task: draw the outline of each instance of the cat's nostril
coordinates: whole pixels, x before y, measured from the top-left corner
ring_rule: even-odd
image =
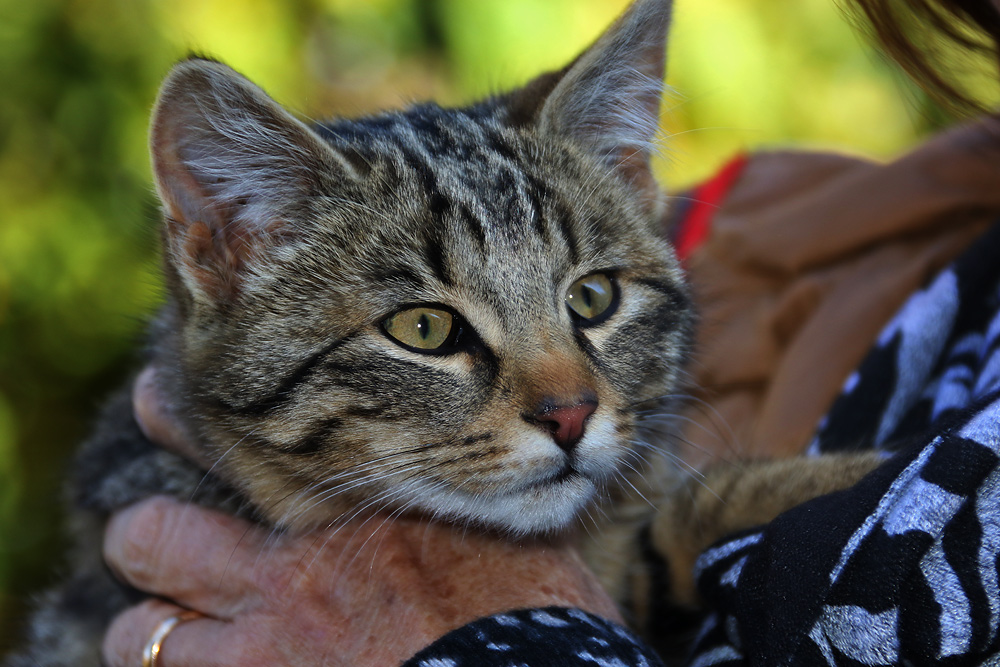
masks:
[[[541,407],[528,419],[548,430],[559,447],[568,452],[578,443],[584,434],[586,421],[597,410],[598,404],[596,400],[585,400],[575,405],[553,407],[549,404]]]

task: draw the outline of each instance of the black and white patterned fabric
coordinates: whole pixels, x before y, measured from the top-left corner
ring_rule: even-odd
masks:
[[[541,609],[515,611],[482,619],[450,633],[405,663],[405,667],[663,667],[657,656],[624,628],[579,610],[552,607]]]
[[[692,667],[760,665],[846,666],[867,665],[1000,665],[1000,223],[930,284],[912,297],[884,331],[859,369],[847,382],[809,448],[812,453],[873,449],[885,452],[887,462],[851,489],[815,499],[784,514],[767,526],[732,537],[704,552],[697,565],[698,585],[711,609],[686,662]],[[484,619],[453,632],[406,663],[406,667],[516,666],[657,665],[659,661],[622,628],[575,610],[548,609],[520,611]]]
[[[849,379],[809,449],[815,453],[874,448],[886,452],[888,461],[854,488],[815,500],[791,511],[764,528],[738,535],[708,550],[697,563],[699,586],[714,610],[700,633],[688,664],[699,667],[717,665],[1000,665],[1000,354],[1000,225],[994,228],[909,302],[886,328],[859,370]]]

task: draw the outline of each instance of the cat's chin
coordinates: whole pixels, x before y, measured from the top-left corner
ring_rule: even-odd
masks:
[[[435,516],[455,522],[466,522],[505,532],[517,536],[557,532],[573,524],[584,508],[596,496],[597,486],[594,481],[576,472],[571,472],[547,481],[504,494],[468,494],[458,490],[444,491],[430,491],[418,504],[425,511]]]

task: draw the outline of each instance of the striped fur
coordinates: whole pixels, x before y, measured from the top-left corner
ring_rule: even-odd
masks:
[[[100,558],[102,529],[111,511],[151,494],[165,493],[293,529],[324,525],[371,510],[412,511],[518,535],[561,529],[638,459],[644,419],[670,392],[684,356],[692,316],[680,269],[657,227],[663,201],[648,169],[659,111],[670,0],[639,0],[589,50],[561,71],[543,75],[523,88],[458,110],[423,104],[395,113],[308,125],[283,109],[253,84],[221,63],[196,58],[178,64],[163,85],[152,120],[151,147],[157,190],[163,205],[164,266],[169,299],[153,326],[149,356],[165,392],[214,466],[210,474],[146,441],[132,418],[127,389],[109,403],[93,435],[80,449],[71,485],[73,546],[68,579],[42,597],[23,651],[7,658],[4,665],[98,665],[101,636],[115,614],[142,596],[112,579]],[[419,353],[388,338],[382,322],[402,308],[423,304],[446,309],[465,323],[461,344],[445,354]],[[574,282],[599,271],[618,285],[614,311],[590,327],[570,313],[566,297]],[[549,414],[580,414],[571,445]]]
[[[658,201],[647,189],[648,156],[656,126],[668,9],[663,2],[640,2],[559,79],[526,119],[524,91],[458,110],[426,104],[395,113],[306,127],[241,76],[217,62],[193,59],[179,65],[165,83],[153,120],[154,169],[167,218],[165,240],[175,306],[167,310],[160,364],[174,370],[167,389],[183,406],[220,476],[242,492],[268,521],[295,527],[319,526],[362,508],[407,509],[525,534],[566,526],[633,454],[640,413],[669,391],[682,360],[691,317],[680,270],[657,230]],[[382,319],[407,305],[438,304],[460,315],[470,329],[467,347],[444,356],[403,349],[379,330]],[[597,271],[613,276],[620,290],[619,310],[600,326],[580,328],[564,303],[572,282]],[[569,404],[594,395],[598,404],[579,443],[569,454],[529,417],[543,404]]]

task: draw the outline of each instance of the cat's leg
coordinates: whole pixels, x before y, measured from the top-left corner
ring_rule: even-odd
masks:
[[[783,512],[816,497],[850,487],[885,460],[879,453],[865,453],[715,465],[706,469],[701,477],[678,473],[654,475],[661,487],[655,489],[650,481],[632,480],[637,488],[614,500],[588,529],[592,537],[581,545],[584,557],[617,602],[629,624],[654,646],[667,664],[674,664],[679,656],[683,656],[702,619],[693,573],[695,561],[706,548],[732,533],[768,523]]]
[[[768,523],[779,514],[815,497],[850,487],[885,460],[881,454],[865,453],[714,465],[706,469],[701,477],[682,471],[666,459],[650,461],[652,470],[632,476],[613,492],[609,502],[592,510],[580,543],[582,555],[635,630],[645,635],[668,663],[673,655],[682,655],[701,618],[693,573],[694,562],[707,547],[732,533]]]
[[[659,507],[644,537],[646,550],[652,549],[666,565],[666,583],[672,603],[681,606],[697,606],[698,600],[693,574],[694,563],[706,548],[730,534],[767,523],[782,513],[813,498],[850,487],[885,461],[884,455],[873,452],[717,465],[707,468],[702,478],[691,479],[669,495]],[[650,605],[639,603],[642,592],[650,590],[648,576],[631,581],[632,600],[639,615]]]

